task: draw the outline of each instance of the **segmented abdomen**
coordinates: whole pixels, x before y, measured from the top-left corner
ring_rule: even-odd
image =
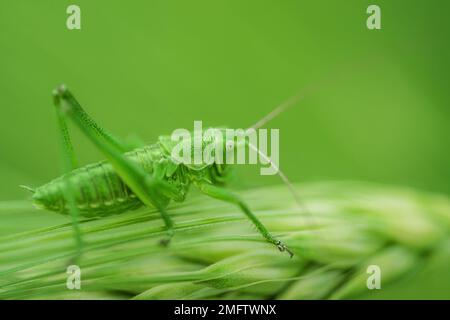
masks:
[[[70,188],[73,192],[76,205],[83,216],[90,217],[106,215],[114,213],[119,213],[127,210],[139,208],[143,204],[117,174],[109,162],[102,161],[76,169],[71,172],[59,177],[36,189],[32,198],[35,204],[42,208],[63,213],[68,213],[68,204],[66,196]],[[149,147],[140,148],[126,154],[126,156],[135,161],[148,172],[152,173],[152,165],[154,158],[158,156],[158,152],[155,153],[155,146],[147,146]]]

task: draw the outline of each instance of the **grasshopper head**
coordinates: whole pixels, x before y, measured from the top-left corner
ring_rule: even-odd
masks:
[[[194,170],[200,170],[215,164],[225,164],[228,158],[227,154],[233,152],[235,147],[232,139],[226,137],[226,129],[222,128],[210,128],[200,132],[194,132],[183,129],[178,129],[173,132],[171,136],[160,136],[159,143],[166,154],[176,163],[180,163]]]

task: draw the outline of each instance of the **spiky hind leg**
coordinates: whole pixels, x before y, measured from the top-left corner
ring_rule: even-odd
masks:
[[[62,111],[59,107],[55,107],[59,132],[62,155],[62,165],[64,173],[67,173],[73,170],[77,167],[77,162],[67,125]],[[76,253],[74,258],[75,262],[81,255],[83,250],[83,243],[81,231],[79,225],[79,211],[77,207],[74,193],[70,181],[66,179],[67,188],[64,188],[64,194],[72,222],[76,247]]]
[[[104,155],[121,178],[134,193],[145,205],[152,206],[158,209],[165,224],[167,232],[167,239],[162,241],[163,245],[168,243],[173,234],[173,222],[165,209],[165,205],[167,201],[167,197],[172,195],[175,197],[178,192],[175,188],[163,180],[156,179],[147,173],[135,163],[123,155],[127,148],[125,145],[114,138],[103,129],[86,113],[78,102],[65,86],[59,86],[54,92],[54,97],[55,105],[61,117],[69,117],[75,124],[85,135]]]

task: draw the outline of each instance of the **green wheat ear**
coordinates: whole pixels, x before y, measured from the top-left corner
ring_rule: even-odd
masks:
[[[66,286],[67,277],[66,270],[76,249],[69,223],[18,233],[10,233],[0,237],[0,299],[124,299],[320,299],[375,298],[385,293],[391,298],[404,298],[406,293],[400,289],[403,282],[419,293],[425,283],[437,280],[441,283],[450,283],[447,269],[450,258],[450,201],[447,196],[431,194],[405,189],[358,183],[335,182],[300,185],[296,188],[307,208],[307,213],[298,207],[284,186],[267,187],[245,191],[242,196],[263,222],[290,246],[296,255],[292,259],[278,252],[261,238],[244,217],[233,206],[194,196],[185,203],[173,206],[170,211],[176,223],[177,233],[169,247],[163,248],[157,243],[165,229],[156,212],[145,209],[100,219],[83,221],[80,227],[86,239],[85,252],[77,263],[81,269],[81,290],[69,290]],[[14,212],[14,219],[2,220],[2,230],[14,229],[13,224],[20,224],[25,216],[38,215],[42,212],[20,205]],[[377,265],[381,270],[381,290],[369,290],[366,283],[368,276],[367,269],[368,265]],[[441,273],[427,272],[438,259],[446,266]],[[450,288],[446,289],[438,298],[450,298]],[[5,205],[0,211],[8,213],[12,205]],[[423,291],[423,297],[430,293]]]

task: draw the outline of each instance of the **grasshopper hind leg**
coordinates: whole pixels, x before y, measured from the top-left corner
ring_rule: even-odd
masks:
[[[73,170],[77,167],[77,162],[65,119],[60,109],[56,107],[56,111],[60,140],[62,151],[62,164],[64,173],[67,173]],[[81,231],[79,225],[79,211],[76,204],[75,195],[71,183],[67,178],[66,183],[67,187],[62,191],[67,204],[68,209],[72,222],[76,247],[76,252],[70,263],[75,263],[81,257],[83,250],[83,241]]]
[[[65,85],[61,85],[53,91],[53,97],[57,119],[61,146],[62,148],[62,156],[64,173],[67,173],[77,168],[77,162],[73,146],[71,140],[66,120],[66,111],[61,106],[61,96],[66,90]],[[79,219],[80,213],[76,203],[76,199],[74,187],[70,180],[66,179],[66,188],[64,188],[63,193],[69,213],[71,217],[74,232],[74,236],[77,249],[76,248],[75,262],[81,255],[83,250],[84,244],[82,237],[82,233],[79,226]],[[95,130],[96,134],[113,144],[121,151],[125,151],[126,147],[124,143],[116,138],[101,127],[80,108],[78,111],[85,121]]]
[[[84,110],[75,98],[65,86],[60,86],[54,92],[54,103],[61,118],[66,117],[70,119],[82,132],[103,154],[113,167],[119,176],[142,202],[145,205],[158,209],[165,224],[167,232],[167,238],[162,241],[163,244],[168,244],[170,239],[173,235],[173,222],[165,208],[165,203],[169,197],[178,197],[178,192],[175,187],[164,181],[154,177],[144,171],[144,169],[124,155],[128,148],[125,143],[117,139],[100,127]],[[67,162],[69,166],[70,155]],[[65,126],[64,120],[62,125]]]

